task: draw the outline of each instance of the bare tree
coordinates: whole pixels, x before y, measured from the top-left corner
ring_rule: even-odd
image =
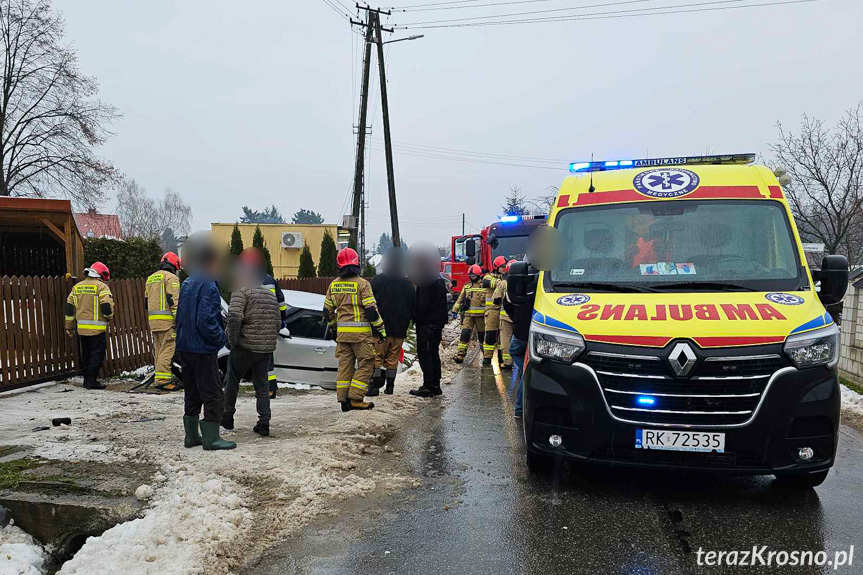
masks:
[[[167,188],[161,201],[149,197],[144,189],[136,181],[132,180],[123,180],[118,191],[118,206],[117,211],[121,221],[124,233],[127,237],[162,238],[166,230],[170,229],[174,234],[188,234],[191,226],[192,211],[189,205],[184,202],[179,194],[171,188]]]
[[[118,116],[116,109],[97,100],[98,88],[96,80],[80,71],[76,52],[65,42],[62,17],[51,9],[50,0],[0,0],[0,42],[3,60],[0,103],[0,196],[58,196],[71,198],[79,205],[94,206],[104,198],[105,185],[114,181],[115,173],[111,164],[95,156],[94,149],[102,144],[108,135],[106,126]]]
[[[549,186],[540,194],[528,200],[528,202],[532,208],[535,215],[545,215],[549,214],[556,199],[559,189],[557,186]]]
[[[843,253],[853,265],[863,263],[863,164],[863,128],[861,124],[863,101],[853,109],[849,110],[833,129],[827,128],[821,120],[804,115],[799,134],[788,132],[779,123],[779,141],[771,146],[776,166],[786,170],[792,179],[785,189],[801,233],[808,240],[824,243],[826,253]]]

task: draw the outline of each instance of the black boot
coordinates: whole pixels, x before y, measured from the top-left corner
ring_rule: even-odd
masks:
[[[105,390],[107,386],[94,380],[91,382],[84,382],[83,388],[89,390]]]
[[[394,392],[394,382],[395,378],[389,378],[389,376],[386,380],[386,384],[385,388],[384,393],[388,395],[392,395]]]
[[[379,394],[379,387],[374,385],[374,383],[371,384],[366,394],[368,396],[378,396]]]
[[[254,426],[253,431],[257,433],[263,437],[268,437],[270,434],[269,427],[269,423],[259,423]]]
[[[432,389],[424,385],[418,389],[409,391],[410,395],[423,398],[429,398],[433,396]]]
[[[491,364],[491,358],[483,358],[482,364],[483,366],[487,366]]]
[[[438,385],[428,387],[431,391],[432,396],[435,397],[439,396],[443,394],[441,387]]]

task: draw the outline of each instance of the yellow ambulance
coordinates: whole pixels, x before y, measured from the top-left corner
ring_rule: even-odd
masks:
[[[825,306],[840,302],[848,283],[848,263],[843,256],[827,255],[817,273],[809,269],[788,202],[776,176],[768,168],[753,164],[753,154],[572,163],[549,216],[549,232],[557,241],[557,257],[544,257],[539,271],[522,264],[511,269],[510,290],[515,302],[533,300],[534,307],[523,387],[528,466],[535,471],[560,458],[608,464],[701,470],[755,475],[770,474],[792,486],[809,487],[822,483],[834,461],[837,446],[840,404],[836,367],[839,355],[839,329]]]

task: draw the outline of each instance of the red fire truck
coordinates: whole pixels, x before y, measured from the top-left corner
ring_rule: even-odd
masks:
[[[522,260],[526,252],[528,235],[536,228],[544,224],[546,219],[546,215],[515,215],[501,217],[499,221],[494,223],[475,234],[451,237],[451,253],[449,261],[442,262],[442,274],[451,281],[452,293],[455,298],[468,280],[466,271],[470,265],[479,264],[485,272],[490,269],[493,259],[500,255],[510,259]]]

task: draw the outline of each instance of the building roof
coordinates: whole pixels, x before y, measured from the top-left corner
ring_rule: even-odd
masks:
[[[87,237],[106,238],[104,237],[117,239],[122,238],[122,230],[119,216],[114,214],[98,214],[96,210],[91,208],[85,213],[75,213],[74,217],[82,236]]]

